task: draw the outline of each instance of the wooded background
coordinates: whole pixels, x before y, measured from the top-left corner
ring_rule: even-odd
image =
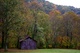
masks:
[[[0,48],[5,48],[5,50],[8,48],[19,48],[19,41],[20,39],[24,39],[26,35],[30,36],[31,37],[37,41],[37,48],[71,48],[80,49],[80,17],[79,13],[80,11],[79,11],[80,9],[72,7],[64,6],[62,6],[56,5],[44,0],[0,0]]]

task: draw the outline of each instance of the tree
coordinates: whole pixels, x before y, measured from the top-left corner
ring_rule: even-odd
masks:
[[[34,2],[32,2],[29,8],[32,10],[33,14],[32,14],[34,18],[34,23],[33,21],[34,24],[33,29],[33,33],[32,38],[34,39],[35,36],[37,36],[37,14],[40,9],[40,7],[36,1],[34,0]]]
[[[4,45],[5,52],[7,50],[8,46],[8,40],[9,30],[10,30],[16,27],[18,23],[20,23],[23,16],[21,9],[22,4],[21,1],[22,0],[0,0],[0,5],[2,6],[0,6],[2,11],[1,12],[0,16],[2,21],[2,48]],[[20,5],[21,3],[21,6]]]
[[[73,38],[74,33],[73,32],[75,28],[73,27],[77,24],[75,24],[77,19],[78,19],[77,15],[73,12],[68,12],[64,14],[63,16],[64,18],[63,19],[64,23],[63,21],[64,25],[65,30],[64,28],[65,34],[66,36],[70,38],[70,44]],[[68,49],[68,46],[67,47]]]
[[[53,43],[56,48],[56,40],[57,36],[61,34],[61,30],[62,22],[63,17],[62,17],[60,12],[57,10],[53,10],[49,13],[50,17],[51,25],[52,32],[51,33],[53,38],[52,38],[54,42],[55,43]]]
[[[37,25],[38,26],[37,29],[38,31],[37,31],[38,33],[37,33],[37,37],[36,38],[38,40],[39,43],[38,44],[40,44],[40,42],[43,44],[42,48],[47,48],[49,43],[49,34],[50,34],[50,18],[49,18],[49,15],[41,11],[39,11],[37,16],[38,18],[37,18]],[[39,45],[40,48],[40,45]],[[39,39],[39,40],[38,40]]]

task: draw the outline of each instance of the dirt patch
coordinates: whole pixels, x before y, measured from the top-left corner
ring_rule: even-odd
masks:
[[[34,50],[27,50],[15,49],[8,49],[7,52],[23,52],[25,51],[30,52]],[[0,49],[0,52],[4,52],[4,49]]]
[[[8,49],[7,52],[17,52],[22,51],[24,50],[16,49]],[[0,49],[0,52],[4,52],[4,49]]]

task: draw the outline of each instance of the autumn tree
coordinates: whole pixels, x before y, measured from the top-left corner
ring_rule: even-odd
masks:
[[[32,14],[34,18],[34,23],[33,21],[34,24],[33,29],[33,33],[32,38],[34,39],[35,36],[37,36],[37,14],[40,9],[40,7],[36,1],[34,0],[34,3],[33,1],[29,7],[31,9],[33,13],[34,14]]]
[[[0,11],[1,13],[0,13],[0,16],[2,21],[2,48],[4,46],[5,52],[7,49],[8,48],[8,35],[9,35],[9,30],[10,30],[16,27],[16,26],[19,26],[17,24],[20,23],[23,16],[22,11],[21,11],[21,6],[23,6],[21,4],[22,4],[20,0],[13,0],[12,2],[11,0],[0,0],[0,8],[1,8],[1,11]],[[21,5],[21,6],[20,5]]]
[[[78,18],[77,15],[73,12],[68,12],[64,14],[63,16],[64,18],[63,19],[64,23],[63,21],[64,25],[64,29],[65,27],[64,32],[65,30],[65,35],[70,38],[70,43],[71,43],[73,38],[74,32],[73,33],[74,29],[77,29],[73,27],[75,26],[77,22],[76,22]],[[76,27],[77,27],[77,26],[76,25]],[[68,38],[68,40],[69,40],[69,39]],[[68,49],[68,46],[67,47]]]
[[[52,34],[53,38],[52,38],[54,41],[55,45],[54,46],[56,45],[56,38],[59,34],[60,36],[61,25],[63,17],[62,17],[60,12],[57,10],[53,10],[49,13],[51,21]]]

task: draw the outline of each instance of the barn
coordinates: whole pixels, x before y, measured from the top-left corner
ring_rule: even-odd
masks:
[[[20,40],[20,48],[24,50],[27,49],[27,50],[36,49],[37,42],[33,39],[31,37],[27,36],[24,40]]]

